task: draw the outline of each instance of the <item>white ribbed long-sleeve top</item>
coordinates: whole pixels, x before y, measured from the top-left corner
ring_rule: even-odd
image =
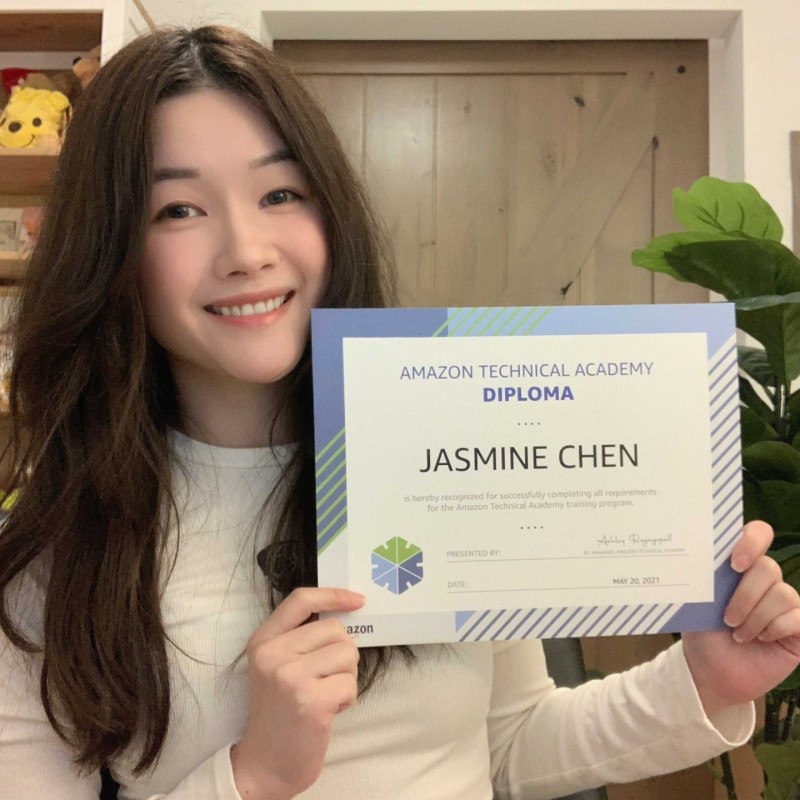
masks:
[[[541,644],[535,641],[415,647],[416,661],[393,658],[388,671],[354,706],[336,717],[324,769],[318,782],[301,796],[303,800],[489,800],[493,798],[550,798],[609,782],[622,782],[685,768],[748,740],[755,721],[751,704],[730,709],[710,720],[704,714],[679,643],[642,667],[573,689],[556,689],[548,676]],[[236,661],[248,639],[265,618],[263,578],[254,560],[268,535],[254,525],[268,491],[276,482],[286,449],[221,449],[174,435],[175,453],[185,469],[175,469],[175,488],[180,516],[180,542],[174,569],[165,582],[162,605],[165,630],[177,647],[170,646],[172,708],[168,733],[158,764],[141,778],[133,775],[134,754],[111,765],[123,800],[240,800],[233,779],[228,750],[242,733],[247,717],[247,659]],[[73,755],[48,724],[38,695],[39,660],[24,656],[0,638],[0,799],[97,800],[100,782],[97,774],[80,775],[72,765]],[[40,641],[43,581],[29,572],[11,598],[14,612],[29,635]]]

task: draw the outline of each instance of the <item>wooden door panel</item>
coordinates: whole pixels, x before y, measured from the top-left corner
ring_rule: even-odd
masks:
[[[624,79],[625,74],[590,74],[581,76],[581,91],[577,99],[581,106],[582,118],[582,145],[584,140],[590,140],[596,127],[607,112]],[[598,269],[602,272],[603,265],[597,265],[596,246],[590,252],[582,267],[577,279],[571,284],[564,298],[564,304],[580,304],[585,305],[598,303],[595,290],[598,280]]]
[[[647,270],[631,268],[630,254],[641,242],[649,239],[652,234],[653,155],[651,148],[647,148],[595,243],[594,252],[593,290],[591,300],[582,295],[581,303],[603,304],[653,302],[653,275]]]
[[[625,78],[608,109],[585,141],[578,161],[563,181],[551,205],[538,222],[536,231],[527,249],[529,269],[517,271],[511,276],[501,301],[506,302],[515,297],[536,298],[539,305],[555,305],[563,302],[564,291],[575,279],[645,152],[652,144],[654,133],[654,82],[651,73],[630,72]]]
[[[508,273],[512,275],[540,267],[530,255],[538,223],[552,205],[565,179],[574,168],[580,155],[583,110],[576,98],[581,95],[581,75],[512,75],[509,80],[508,239]],[[522,296],[512,302],[538,304],[534,297]]]
[[[369,76],[366,80],[366,117],[365,174],[370,193],[381,213],[394,246],[397,262],[405,265],[400,275],[398,288],[402,304],[412,306],[431,304],[434,296],[434,253],[435,231],[434,199],[436,190],[435,153],[436,86],[433,76]]]
[[[660,47],[663,67],[654,71],[658,101],[656,105],[656,125],[657,147],[654,162],[654,190],[653,199],[654,235],[661,235],[676,229],[673,213],[672,189],[676,187],[686,189],[699,177],[707,173],[708,133],[709,124],[708,107],[708,73],[707,52],[702,48],[684,46],[689,43],[663,42]],[[665,303],[708,301],[708,292],[690,284],[677,281],[665,275],[654,275],[654,302]],[[705,162],[699,157],[705,155]]]
[[[505,120],[507,109],[506,79],[498,76],[443,76],[438,79],[438,100],[436,134],[436,252],[433,301],[435,305],[460,306],[475,304],[478,297],[489,298],[482,305],[490,305],[500,295],[506,280],[506,173],[507,154]]]
[[[363,176],[363,160],[365,131],[364,122],[364,78],[360,76],[320,75],[305,76],[304,83],[320,102],[328,119],[340,140],[352,164],[359,174]]]

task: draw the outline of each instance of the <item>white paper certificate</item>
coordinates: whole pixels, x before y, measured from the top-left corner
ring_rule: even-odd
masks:
[[[313,317],[319,571],[319,585],[347,586],[368,596],[362,611],[341,617],[362,645],[510,638],[638,633],[717,627],[735,579],[725,560],[741,528],[738,393],[733,310],[728,305],[319,311]]]

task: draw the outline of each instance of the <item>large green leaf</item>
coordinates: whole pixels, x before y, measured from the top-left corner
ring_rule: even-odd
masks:
[[[678,280],[685,281],[689,280],[674,270],[667,261],[666,254],[674,251],[676,247],[694,243],[714,241],[741,241],[740,237],[720,233],[688,231],[671,233],[657,237],[650,241],[645,248],[634,250],[632,254],[632,263],[637,266],[645,268],[651,271],[667,274]]]
[[[783,234],[783,228],[775,212],[754,187],[746,183],[729,182],[711,177],[704,177],[697,180],[687,192],[677,189],[673,190],[674,211],[676,218],[687,230],[702,231],[741,232],[748,236],[781,241]]]
[[[768,441],[763,441],[746,447],[742,452],[743,465],[750,475],[760,481],[771,480],[778,480],[790,482],[797,482],[800,477],[800,453],[790,445],[782,442]]]
[[[780,563],[784,579],[787,583],[797,590],[800,590],[800,555],[791,548],[784,548],[784,551],[788,550],[791,554],[783,558],[783,551],[781,551],[781,559]]]
[[[800,532],[775,531],[774,538],[770,550],[770,555],[777,560],[782,552],[800,544]]]
[[[685,280],[719,293],[729,300],[766,295],[782,295],[800,291],[800,262],[792,252],[779,243],[747,239],[738,240],[734,239],[724,240],[718,238],[714,240],[689,242],[676,245],[672,250],[664,253],[664,259],[672,270]]]
[[[789,294],[742,298],[736,300],[736,317],[738,327],[758,340],[765,348],[769,364],[783,386],[789,386],[794,379],[800,376],[800,290]]]
[[[759,485],[754,481],[746,480],[747,476],[745,472],[742,486],[743,492],[743,519],[745,523],[755,520],[763,520],[769,522],[767,515],[763,508],[763,493]]]
[[[796,291],[800,291],[800,261],[793,251],[780,243],[766,240],[757,240],[757,244],[766,252],[771,254],[775,261],[776,268],[775,279],[776,294],[789,294]]]
[[[747,379],[739,376],[739,390],[740,400],[767,424],[773,424],[775,413],[771,406],[766,402]]]
[[[753,410],[746,406],[740,407],[741,429],[741,447],[745,448],[758,442],[775,440],[777,438],[777,434],[774,429],[755,413]]]
[[[800,542],[795,540],[794,544],[784,546],[777,550],[773,548],[769,551],[769,555],[779,564],[783,564],[796,557],[800,556]],[[795,539],[799,536],[795,534]]]
[[[779,690],[792,690],[800,688],[800,667],[798,667],[775,688]]]
[[[800,783],[800,741],[791,741],[781,744],[760,744],[754,750],[756,758],[759,762],[767,776],[767,784],[764,795],[764,800],[791,800],[792,794]]]
[[[760,514],[760,518],[769,523],[775,530],[792,531],[800,531],[800,484],[777,480],[765,480],[758,483],[756,488],[755,495],[751,500],[751,504]],[[750,490],[745,492],[745,498]]]
[[[775,387],[776,378],[775,374],[769,365],[766,353],[762,348],[744,346],[742,345],[737,348],[738,352],[738,363],[740,368],[754,380],[762,386],[771,389]]]

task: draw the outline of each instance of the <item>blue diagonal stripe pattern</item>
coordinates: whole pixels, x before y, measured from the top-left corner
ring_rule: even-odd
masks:
[[[342,429],[327,442],[316,455],[315,464],[317,508],[317,550],[320,555],[346,528],[347,523],[346,460],[345,431]]]
[[[718,568],[726,561],[735,542],[740,534],[742,523],[741,503],[742,499],[741,473],[739,391],[736,366],[737,358],[736,342],[733,338],[720,348],[710,365],[711,425],[713,513],[714,527],[714,568]],[[718,376],[723,374],[734,375],[733,380],[719,380]]]
[[[667,604],[605,607],[601,606],[545,609],[508,609],[472,612],[472,616],[467,618],[460,612],[458,629],[463,631],[460,641],[499,640],[525,638],[574,637],[653,633],[662,631],[667,622],[681,609],[682,604]],[[718,569],[726,561],[742,527],[739,439],[739,406],[738,381],[729,377],[736,372],[736,342],[733,336],[711,358],[709,364],[709,381],[714,543],[714,570]],[[530,322],[530,314],[527,320],[517,319],[523,330]]]

